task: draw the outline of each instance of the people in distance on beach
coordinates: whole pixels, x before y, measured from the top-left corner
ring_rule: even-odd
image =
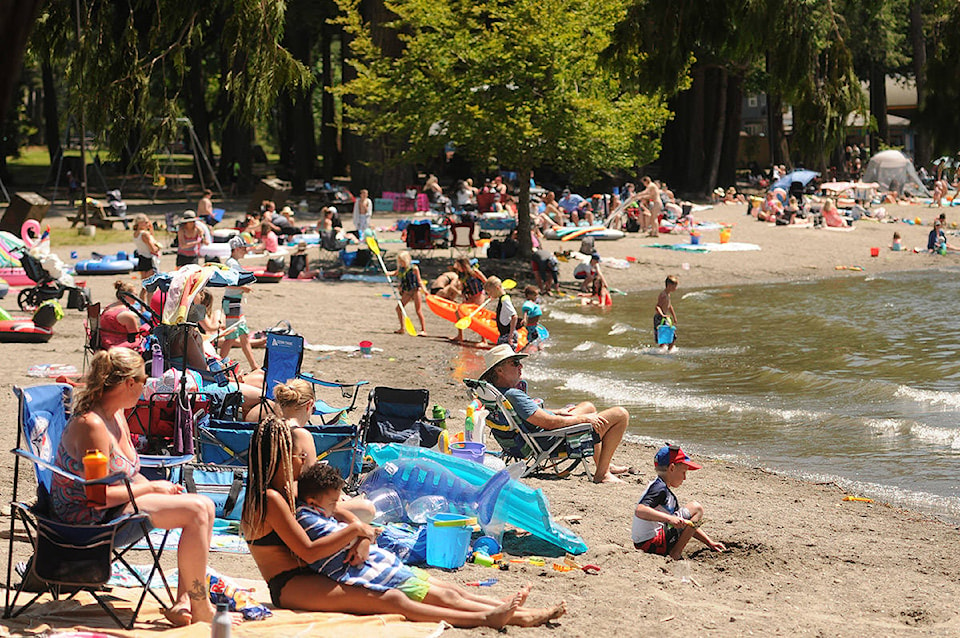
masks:
[[[531,259],[531,268],[540,291],[544,294],[550,294],[554,292],[559,295],[560,294],[559,283],[559,262],[556,256],[548,250],[542,248],[533,252]]]
[[[932,253],[939,254],[946,254],[947,251],[955,251],[960,250],[960,247],[948,243],[946,237],[943,224],[939,218],[934,223],[934,227],[930,232],[928,236],[927,250]]]
[[[640,232],[645,232],[651,237],[657,237],[659,234],[659,223],[663,208],[660,189],[656,183],[648,176],[644,176],[641,181],[644,188],[639,194],[640,200],[644,205],[643,216],[641,219],[641,225]]]
[[[483,285],[487,278],[478,267],[474,265],[470,259],[465,257],[461,257],[456,259],[453,266],[458,275],[460,292],[464,303],[478,306],[483,303],[484,297],[484,292]],[[463,343],[464,339],[463,335],[463,331],[458,329],[457,343]]]
[[[214,614],[206,586],[206,569],[215,513],[213,502],[205,496],[185,493],[183,486],[163,480],[147,480],[140,472],[140,460],[131,438],[124,412],[137,405],[147,380],[142,356],[127,348],[114,348],[94,354],[83,384],[76,389],[73,401],[72,416],[63,433],[56,456],[55,465],[79,477],[84,474],[82,459],[88,450],[99,450],[108,456],[111,471],[128,477],[137,510],[149,514],[152,526],[164,529],[183,529],[177,552],[179,575],[175,604],[163,612],[169,622],[179,626],[199,622],[210,622]],[[51,508],[59,521],[77,525],[96,525],[134,509],[127,486],[121,483],[106,486],[105,508],[88,506],[84,486],[59,474],[53,474],[50,495]]]
[[[498,277],[490,276],[484,283],[484,291],[491,300],[496,299],[497,303],[495,314],[495,319],[499,335],[497,344],[509,344],[512,348],[516,348],[518,341],[517,329],[519,322],[519,318],[510,296],[504,289],[501,281]]]
[[[241,527],[253,558],[267,583],[273,605],[278,608],[312,611],[349,613],[360,615],[394,613],[413,621],[437,622],[443,620],[464,626],[478,626],[490,623],[491,614],[483,610],[464,612],[439,608],[415,601],[396,588],[379,591],[352,584],[340,583],[308,566],[329,556],[330,552],[324,545],[324,539],[312,540],[296,520],[295,513],[300,478],[305,466],[302,454],[295,451],[289,425],[283,419],[270,415],[258,424],[251,439],[248,466],[248,487],[244,503]],[[338,503],[332,517],[352,530],[347,533],[372,542],[376,535],[375,530]],[[361,540],[353,553],[354,560],[365,559],[369,543]],[[522,617],[511,600],[507,608],[512,608],[514,621]],[[500,626],[506,621],[497,613],[495,625]]]
[[[701,466],[691,461],[679,446],[667,445],[657,451],[653,465],[658,476],[646,488],[635,509],[632,525],[631,535],[635,548],[650,553],[669,556],[676,561],[681,559],[683,550],[691,538],[696,538],[710,549],[718,553],[727,550],[723,544],[713,540],[698,527],[704,517],[704,507],[694,500],[680,507],[677,499],[671,488],[680,487],[684,481],[688,470],[700,470]]]
[[[591,255],[590,266],[590,270],[587,276],[585,284],[589,286],[590,298],[582,301],[584,305],[612,306],[612,300],[607,282],[600,266],[601,259],[599,254],[595,252]]]
[[[429,293],[453,301],[460,295],[460,285],[457,273],[452,270],[442,273],[430,282]]]
[[[362,242],[366,231],[369,225],[373,212],[373,205],[368,193],[368,189],[361,189],[359,194],[354,203],[352,218],[356,231],[358,239]]]
[[[402,250],[397,257],[397,268],[387,274],[398,278],[402,306],[406,306],[410,301],[414,302],[415,311],[421,325],[421,334],[426,334],[425,321],[422,306],[422,295],[424,287],[418,265],[413,263],[410,253]],[[396,309],[400,326],[396,333],[403,334],[405,330],[403,316],[400,305]]]
[[[360,586],[376,591],[399,590],[412,600],[434,608],[440,616],[453,611],[472,615],[467,617],[453,616],[451,622],[470,626],[487,625],[497,627],[507,624],[534,626],[562,616],[566,606],[563,602],[549,609],[528,609],[521,607],[529,592],[529,587],[525,587],[517,594],[505,601],[474,594],[452,583],[433,576],[421,568],[406,566],[396,555],[365,536],[363,527],[342,522],[336,518],[340,506],[339,497],[343,482],[338,470],[328,465],[314,465],[301,472],[298,489],[301,505],[296,511],[297,521],[319,550],[327,555],[311,563],[310,567],[340,583]]]
[[[140,213],[133,217],[134,227],[133,237],[134,247],[134,253],[138,259],[135,271],[140,272],[142,280],[148,278],[160,271],[160,259],[162,248],[153,234],[153,225],[147,215]]]
[[[522,378],[522,360],[527,354],[514,352],[506,343],[494,347],[485,354],[485,370],[480,378],[494,385],[505,395],[526,427],[534,431],[548,431],[589,422],[594,431],[594,460],[596,468],[593,478],[595,483],[619,483],[623,481],[617,476],[628,472],[630,468],[612,464],[614,454],[621,441],[629,420],[629,412],[619,405],[599,412],[592,402],[584,402],[555,410],[547,410],[527,393],[527,384]],[[499,423],[500,415],[491,415],[487,418]]]
[[[678,277],[675,275],[670,275],[666,277],[664,290],[659,294],[655,309],[655,313],[653,321],[654,325],[654,342],[659,344],[658,333],[658,329],[663,322],[669,319],[675,328],[677,324],[677,319],[675,311],[672,305],[671,295],[678,287]],[[672,350],[676,348],[676,333],[674,333],[673,341],[668,344],[660,344],[664,349]]]
[[[899,251],[903,250],[901,240],[901,236],[898,230],[893,233],[892,245],[891,243],[890,249],[893,251]]]
[[[187,210],[182,214],[177,233],[177,250],[176,265],[178,269],[185,265],[198,263],[200,250],[205,241],[205,236],[198,224],[197,213],[192,210]]]
[[[197,211],[198,218],[202,220],[213,219],[213,212],[212,191],[209,189],[204,189],[201,198],[198,202]]]
[[[143,353],[145,345],[145,336],[148,332],[150,326],[142,326],[140,318],[126,304],[123,299],[130,303],[136,303],[138,288],[131,283],[120,280],[116,280],[114,285],[116,300],[101,311],[99,322],[99,337],[101,346],[105,349],[113,347],[125,347]]]
[[[565,217],[575,224],[578,217],[578,211],[586,204],[586,200],[577,193],[572,193],[569,188],[565,188],[562,192],[561,197],[557,203],[559,207],[563,212]]]
[[[827,198],[824,203],[821,213],[823,217],[824,223],[827,227],[843,228],[848,227],[848,222],[844,219],[832,198]]]

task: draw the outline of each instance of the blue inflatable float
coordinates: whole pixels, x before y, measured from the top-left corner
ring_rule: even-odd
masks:
[[[131,272],[135,265],[133,260],[128,257],[127,253],[123,251],[119,251],[116,255],[100,255],[93,252],[93,258],[77,262],[74,267],[76,274],[89,275],[110,275],[125,274]]]

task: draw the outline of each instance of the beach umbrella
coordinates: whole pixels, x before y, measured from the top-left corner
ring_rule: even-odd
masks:
[[[150,292],[159,290],[167,295],[163,305],[162,322],[168,324],[177,324],[186,320],[187,313],[197,294],[206,286],[216,287],[243,286],[255,282],[256,278],[253,273],[246,271],[236,271],[217,263],[207,263],[202,266],[194,264],[184,266],[172,273],[158,273],[143,281],[143,287]]]
[[[805,186],[811,182],[815,178],[819,176],[817,172],[805,169],[798,169],[784,175],[771,186],[771,190],[777,188],[781,188],[788,191],[793,182],[799,182]]]

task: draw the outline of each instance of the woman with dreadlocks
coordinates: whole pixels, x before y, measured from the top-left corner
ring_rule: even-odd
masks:
[[[510,621],[521,599],[518,595],[507,612],[499,611],[495,620],[490,611],[463,611],[416,602],[398,589],[379,591],[338,583],[307,566],[326,557],[329,553],[321,539],[312,540],[295,519],[296,481],[302,471],[304,458],[295,452],[289,424],[282,418],[271,415],[262,420],[254,431],[249,452],[248,481],[242,516],[242,529],[253,557],[269,588],[274,607],[301,610],[362,614],[400,614],[412,621],[434,622],[445,621],[464,627],[501,625]],[[348,511],[336,507],[334,516],[360,540],[351,551],[349,563],[360,566],[366,560],[369,548],[376,535],[373,529]]]

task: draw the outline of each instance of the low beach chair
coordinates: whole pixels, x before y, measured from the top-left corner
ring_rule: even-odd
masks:
[[[528,428],[515,412],[513,407],[503,394],[491,384],[482,380],[464,379],[464,383],[480,401],[489,414],[485,425],[502,449],[502,458],[508,462],[512,460],[523,462],[526,467],[523,476],[538,474],[552,474],[559,478],[567,477],[583,460],[594,455],[594,445],[600,441],[591,425],[586,423],[552,430],[543,430]]]
[[[166,538],[157,546],[150,540],[149,532],[152,527],[148,515],[138,511],[129,479],[119,473],[91,482],[58,468],[54,463],[60,440],[68,421],[68,409],[72,387],[64,384],[51,384],[25,388],[14,387],[19,402],[17,447],[15,451],[14,476],[10,523],[4,618],[15,617],[38,601],[43,594],[49,593],[56,602],[64,594],[67,598],[86,590],[119,626],[131,630],[148,592],[165,609],[176,600],[164,576],[160,560]],[[80,525],[63,523],[52,515],[49,496],[54,473],[84,485],[125,483],[134,511],[98,525]],[[128,623],[123,621],[103,590],[111,575],[111,564],[119,561],[137,580],[142,590]],[[32,462],[36,480],[36,503],[18,502],[21,458]],[[139,539],[146,539],[152,564],[145,579],[128,562],[125,555]],[[12,583],[14,542],[24,536],[31,542],[33,552],[17,584]],[[142,466],[172,466],[186,462],[190,457],[160,459],[141,457]],[[147,585],[156,573],[164,583],[169,604]],[[34,593],[29,601],[17,607],[20,596]]]

